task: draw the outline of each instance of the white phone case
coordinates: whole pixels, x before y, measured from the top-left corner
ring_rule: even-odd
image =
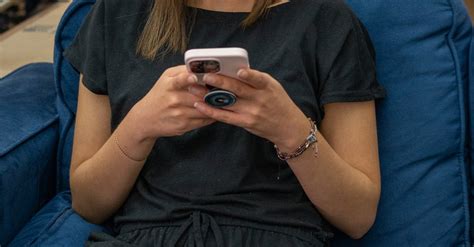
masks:
[[[195,61],[205,61],[210,60],[217,61],[220,66],[220,70],[215,73],[238,79],[237,73],[240,69],[245,68],[249,68],[248,54],[246,50],[241,48],[207,48],[205,49],[192,49],[185,52],[185,63],[187,67],[188,71],[192,72],[190,64]],[[200,81],[204,73],[196,73]]]

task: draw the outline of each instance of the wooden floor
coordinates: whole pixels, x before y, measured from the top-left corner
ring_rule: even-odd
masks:
[[[71,1],[62,1],[53,4],[45,9],[6,32],[0,35],[0,78],[17,68],[23,65],[34,62],[53,62],[53,49],[55,32],[60,19],[70,2]]]

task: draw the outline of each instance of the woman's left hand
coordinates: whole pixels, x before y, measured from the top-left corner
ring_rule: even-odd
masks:
[[[203,79],[204,83],[222,89],[232,92],[237,96],[238,100],[234,105],[220,109],[210,106],[203,102],[195,102],[195,108],[204,114],[218,121],[241,127],[254,134],[270,141],[277,145],[284,152],[292,152],[303,142],[309,133],[311,126],[307,118],[291,99],[280,83],[268,74],[256,70],[248,69],[243,69],[238,72],[239,80],[216,74],[206,74]],[[203,96],[198,91],[197,96]]]

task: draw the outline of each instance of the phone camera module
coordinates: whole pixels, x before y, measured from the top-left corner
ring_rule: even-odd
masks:
[[[212,60],[206,60],[202,61],[194,61],[190,62],[190,68],[192,72],[197,74],[210,73],[216,73],[220,71],[220,65],[218,61]]]

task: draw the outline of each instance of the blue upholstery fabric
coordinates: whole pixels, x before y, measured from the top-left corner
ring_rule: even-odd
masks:
[[[469,60],[468,56],[472,37],[472,29],[469,18],[461,0],[376,0],[370,1],[348,0],[352,7],[367,27],[376,47],[379,78],[380,82],[387,88],[388,96],[378,107],[377,111],[382,179],[382,194],[376,223],[369,233],[360,241],[351,241],[341,235],[333,246],[469,246],[469,218],[466,147],[466,88],[468,84]]]
[[[470,139],[469,143],[470,153],[470,165],[471,163],[470,176],[471,182],[470,193],[471,217],[474,216],[474,182],[472,181],[474,177],[474,146],[473,142],[474,138],[474,37],[471,43],[470,57],[469,70],[469,77],[470,81],[468,89],[469,89],[469,105]],[[474,239],[474,225],[471,221],[471,244]],[[473,29],[473,37],[474,35],[474,27]]]
[[[68,61],[63,58],[62,53],[70,44],[73,40],[84,18],[87,14],[91,7],[95,2],[95,0],[75,0],[70,5],[63,16],[56,32],[54,56],[55,72],[54,78],[55,78],[58,95],[57,102],[57,107],[60,118],[59,130],[60,128],[60,139],[58,147],[57,172],[57,190],[61,191],[69,189],[69,168],[72,151],[72,144],[74,129],[74,119],[77,106],[77,98],[79,74]]]
[[[88,223],[71,209],[71,199],[69,191],[65,191],[60,193],[52,200],[27,224],[10,244],[9,247],[38,246],[46,246],[50,247],[59,246],[83,246],[91,231],[103,231],[102,227]]]
[[[367,27],[376,47],[379,79],[387,90],[389,96],[378,105],[377,111],[383,190],[377,219],[373,229],[360,241],[350,240],[341,233],[337,237],[334,246],[470,246],[469,233],[469,204],[467,150],[469,132],[467,111],[468,103],[474,111],[474,94],[468,101],[467,94],[469,72],[474,74],[472,64],[474,57],[469,58],[472,35],[472,28],[461,0],[347,0]],[[62,52],[71,42],[84,17],[94,0],[75,0],[64,16],[57,32],[55,55],[55,76],[59,98],[57,105],[60,116],[60,143],[58,153],[58,189],[65,190],[68,186],[68,172],[71,149],[74,113],[76,108],[78,74],[62,57]],[[13,247],[29,243],[46,246],[56,243],[62,246],[82,246],[84,238],[92,230],[102,230],[98,227],[88,224],[71,212],[68,200],[55,199],[46,211],[41,211],[13,242]]]
[[[57,137],[57,115],[54,103],[56,95],[53,80],[53,69],[52,64],[42,63],[29,65],[21,68],[8,75],[0,80],[0,245],[4,245],[13,238],[22,227],[46,201],[50,199],[55,191],[53,187]]]
[[[56,182],[55,187],[57,191],[65,191],[59,194],[30,221],[21,231],[10,244],[9,246],[83,246],[84,242],[91,231],[100,231],[104,229],[100,226],[94,225],[85,221],[71,209],[71,202],[69,190],[69,169],[72,146],[74,120],[77,104],[78,74],[68,62],[63,59],[62,54],[65,48],[69,46],[82,22],[83,19],[95,1],[89,0],[75,0],[70,5],[63,16],[56,33],[54,56],[55,63],[54,70],[54,79],[56,83],[56,87],[57,95],[55,104],[59,117],[58,131],[57,156],[56,163],[53,167],[43,170],[50,171],[56,174]],[[26,178],[22,178],[17,181],[24,181]],[[55,145],[50,145],[50,147],[55,147]]]

